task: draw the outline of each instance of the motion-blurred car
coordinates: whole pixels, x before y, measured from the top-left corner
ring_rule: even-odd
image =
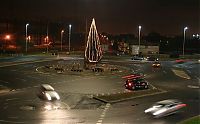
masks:
[[[59,100],[60,98],[59,94],[57,93],[51,85],[47,84],[42,84],[39,90],[39,95],[38,93],[39,98],[50,101],[55,100]]]
[[[129,75],[131,76],[127,76],[127,79],[125,85],[124,83],[125,88],[130,90],[141,89],[148,89],[149,87],[149,85],[147,81],[143,78],[142,77],[141,75]]]
[[[152,63],[152,67],[156,67],[155,68],[161,67],[161,63],[157,61]]]
[[[179,112],[185,107],[186,107],[186,104],[183,103],[178,100],[174,99],[170,99],[166,100],[160,101],[156,103],[152,106],[144,111],[145,113],[149,113],[153,115],[156,118],[162,117],[173,114]]]
[[[182,59],[178,59],[174,61],[178,64],[182,64],[188,61],[183,59]]]

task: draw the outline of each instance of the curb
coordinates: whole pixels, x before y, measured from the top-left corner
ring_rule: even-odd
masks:
[[[120,100],[111,100],[111,101],[100,98],[97,96],[93,96],[94,99],[101,101],[105,103],[115,103],[124,101],[138,98],[149,96],[155,95],[163,93],[166,93],[168,91],[162,90],[160,88],[160,90],[154,93],[144,94],[139,95],[131,97],[119,99]],[[125,94],[130,92],[125,92],[123,93],[117,93],[120,94]],[[111,94],[108,96],[113,95],[117,95],[115,94]],[[101,95],[104,96],[106,95]]]

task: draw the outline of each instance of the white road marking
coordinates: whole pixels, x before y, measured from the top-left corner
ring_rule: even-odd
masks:
[[[16,119],[20,117],[18,117],[14,116],[16,117],[9,117],[7,118]]]
[[[66,103],[64,102],[60,102],[63,103],[65,106],[66,104],[67,110],[70,110],[70,106]]]
[[[1,80],[0,81],[1,82],[8,84],[9,82]]]
[[[12,98],[10,99],[6,99],[6,101],[17,100],[20,98]]]
[[[7,123],[15,123],[13,124],[20,123],[18,124],[23,123],[23,124],[26,123],[28,122],[20,122],[12,121],[0,120],[0,122]]]
[[[198,89],[200,88],[200,86],[190,85],[186,86],[189,88]]]
[[[189,70],[186,71],[191,74],[192,72]]]
[[[53,59],[48,59],[50,60],[40,60],[32,61],[28,61],[16,63],[12,62],[13,63],[5,63],[5,65],[0,65],[0,67],[7,67],[17,65],[29,64],[34,63],[42,62],[53,61]]]
[[[172,69],[172,72],[174,72],[174,74],[182,78],[189,79],[191,79],[191,77],[182,70]]]
[[[22,80],[24,82],[27,80],[20,78],[15,78],[18,80]]]
[[[112,105],[109,103],[107,103],[101,115],[100,116],[100,117],[96,124],[102,124],[104,118],[106,114],[106,113],[110,107]]]
[[[154,89],[158,89],[156,87],[149,83],[149,85]]]
[[[167,73],[165,70],[162,72],[166,74]]]

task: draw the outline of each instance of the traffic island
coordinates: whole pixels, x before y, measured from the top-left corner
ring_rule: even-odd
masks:
[[[93,98],[101,101],[107,103],[112,103],[124,101],[129,100],[136,98],[148,96],[153,95],[159,94],[167,92],[168,91],[165,91],[161,89],[153,88],[151,88],[147,90],[140,90],[132,91],[128,91],[120,93],[109,94],[105,95],[106,94],[98,95],[93,96]]]
[[[82,68],[83,67],[79,65],[78,67],[71,64],[66,63],[62,62],[65,64],[61,65],[55,64],[50,65],[46,65],[35,68],[38,73],[47,74],[56,74],[71,75],[88,76],[95,76],[99,75],[103,76],[108,75],[106,76],[119,75],[123,75],[127,74],[127,75],[131,73],[131,70],[123,67],[123,66],[116,65],[104,64],[98,64],[98,66],[94,68],[89,70]]]

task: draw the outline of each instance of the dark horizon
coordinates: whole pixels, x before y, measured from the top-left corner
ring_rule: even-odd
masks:
[[[87,24],[90,25],[92,18],[96,18],[96,25],[99,32],[104,32],[112,34],[127,34],[131,33],[136,35],[138,31],[138,25],[142,25],[142,32],[144,35],[153,32],[157,32],[163,35],[181,35],[185,26],[189,26],[189,30],[187,31],[188,35],[196,34],[200,32],[199,19],[199,0],[175,0],[177,1],[169,0],[154,0],[148,1],[142,0],[138,1],[126,0],[121,1],[107,0],[96,1],[92,0],[67,0],[69,1],[61,0],[57,1],[51,0],[41,0],[43,1],[36,0],[32,1],[22,0],[18,1],[6,0],[1,1],[1,19],[10,19],[35,20],[45,20],[64,21],[68,20],[67,24],[68,23],[74,23],[74,30],[81,31],[81,32],[85,31],[85,24],[87,18]]]

